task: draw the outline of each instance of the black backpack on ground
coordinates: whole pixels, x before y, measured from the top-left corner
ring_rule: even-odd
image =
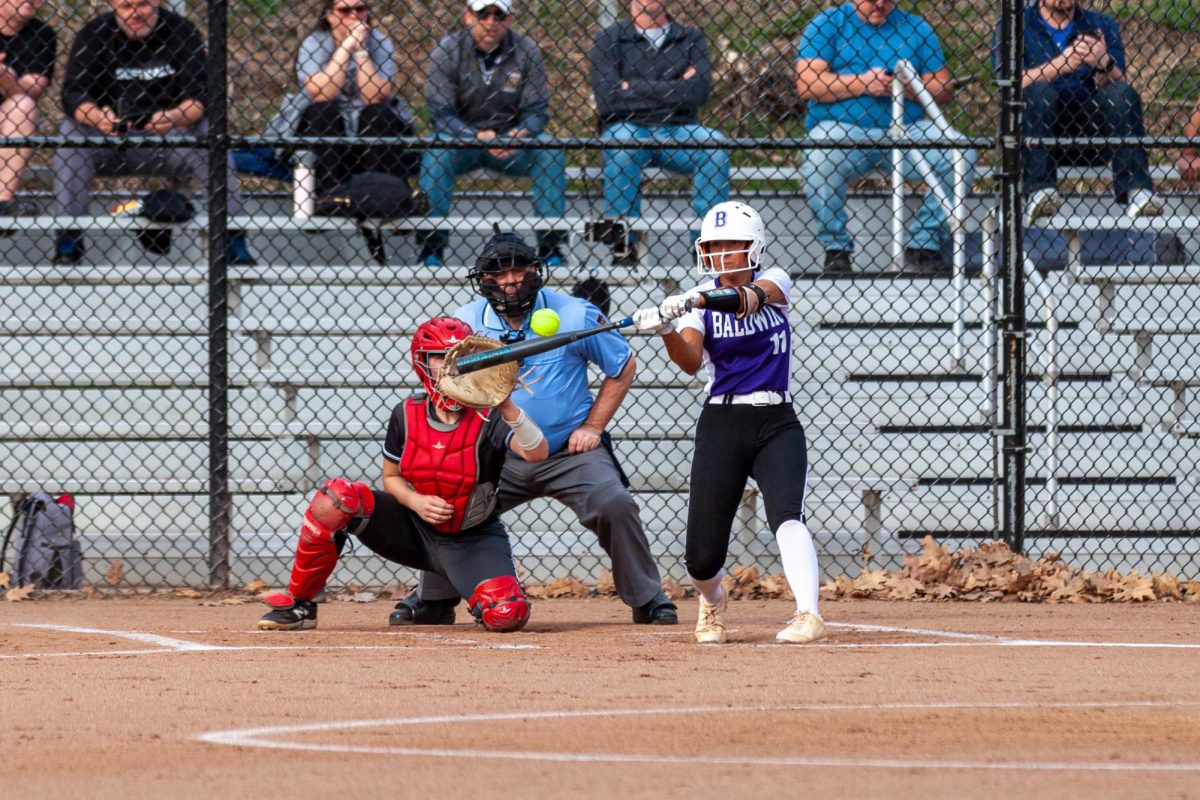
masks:
[[[11,582],[14,587],[33,585],[39,589],[80,589],[82,584],[83,570],[81,548],[75,537],[74,515],[74,500],[69,494],[55,498],[39,490],[22,498],[15,505],[13,520],[0,547],[0,571],[3,571],[5,555],[14,532],[18,531],[14,572]]]

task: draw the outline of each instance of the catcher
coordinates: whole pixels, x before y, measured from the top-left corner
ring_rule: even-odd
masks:
[[[515,631],[526,625],[531,607],[518,580],[506,530],[495,510],[500,471],[509,447],[527,461],[546,460],[549,450],[543,432],[509,398],[518,376],[515,362],[458,376],[445,366],[460,354],[498,346],[498,342],[475,336],[467,324],[455,318],[437,317],[418,326],[411,345],[412,364],[426,392],[408,398],[393,409],[383,447],[382,492],[342,477],[330,479],[316,492],[304,514],[288,591],[264,598],[272,608],[257,624],[263,630],[299,630],[316,628],[317,606],[314,600],[333,571],[347,537],[353,535],[375,553],[404,566],[444,576],[468,602],[472,615],[490,631]]]

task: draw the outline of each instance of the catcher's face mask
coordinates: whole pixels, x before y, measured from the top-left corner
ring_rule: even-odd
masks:
[[[544,267],[537,258],[534,249],[525,243],[521,237],[511,233],[497,233],[488,243],[478,257],[469,276],[474,283],[477,293],[485,298],[498,315],[512,319],[523,319],[533,308],[538,293],[544,284]],[[510,292],[499,278],[505,273],[519,274],[519,281],[515,283],[515,291]],[[506,285],[513,282],[505,280]]]
[[[462,406],[450,401],[436,389],[436,378],[429,365],[429,358],[436,355],[444,357],[451,347],[471,335],[472,330],[467,323],[452,317],[438,317],[427,321],[419,326],[413,336],[410,352],[414,369],[426,392],[436,406],[445,410],[458,411]]]

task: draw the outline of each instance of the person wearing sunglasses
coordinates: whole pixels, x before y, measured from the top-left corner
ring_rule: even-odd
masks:
[[[272,123],[268,133],[287,136],[414,136],[416,129],[409,107],[394,93],[397,76],[396,49],[389,35],[372,25],[369,5],[363,0],[322,0],[314,29],[301,43],[296,60],[296,72],[301,91],[287,99],[279,116]],[[375,148],[340,145],[325,145],[314,148],[317,196],[323,196],[354,175],[375,171],[407,179],[415,174],[420,157],[397,146]]]
[[[463,17],[464,27],[442,38],[430,54],[425,95],[437,139],[473,139],[482,143],[480,149],[428,150],[421,163],[421,187],[428,196],[431,217],[445,217],[451,209],[455,177],[480,168],[532,179],[532,198],[535,212],[539,217],[561,218],[565,210],[565,162],[561,149],[517,149],[485,144],[497,138],[534,138],[548,141],[549,99],[543,56],[538,44],[511,29],[513,22],[511,0],[468,0]],[[538,257],[548,268],[564,263],[565,231],[549,228],[537,231]],[[419,258],[426,267],[444,265],[449,232],[440,230],[425,233]]]

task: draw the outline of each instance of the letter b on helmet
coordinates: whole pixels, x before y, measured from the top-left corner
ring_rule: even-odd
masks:
[[[479,583],[469,600],[470,611],[489,631],[504,632],[517,631],[524,627],[530,617],[530,605],[521,584],[513,576],[501,576]]]

